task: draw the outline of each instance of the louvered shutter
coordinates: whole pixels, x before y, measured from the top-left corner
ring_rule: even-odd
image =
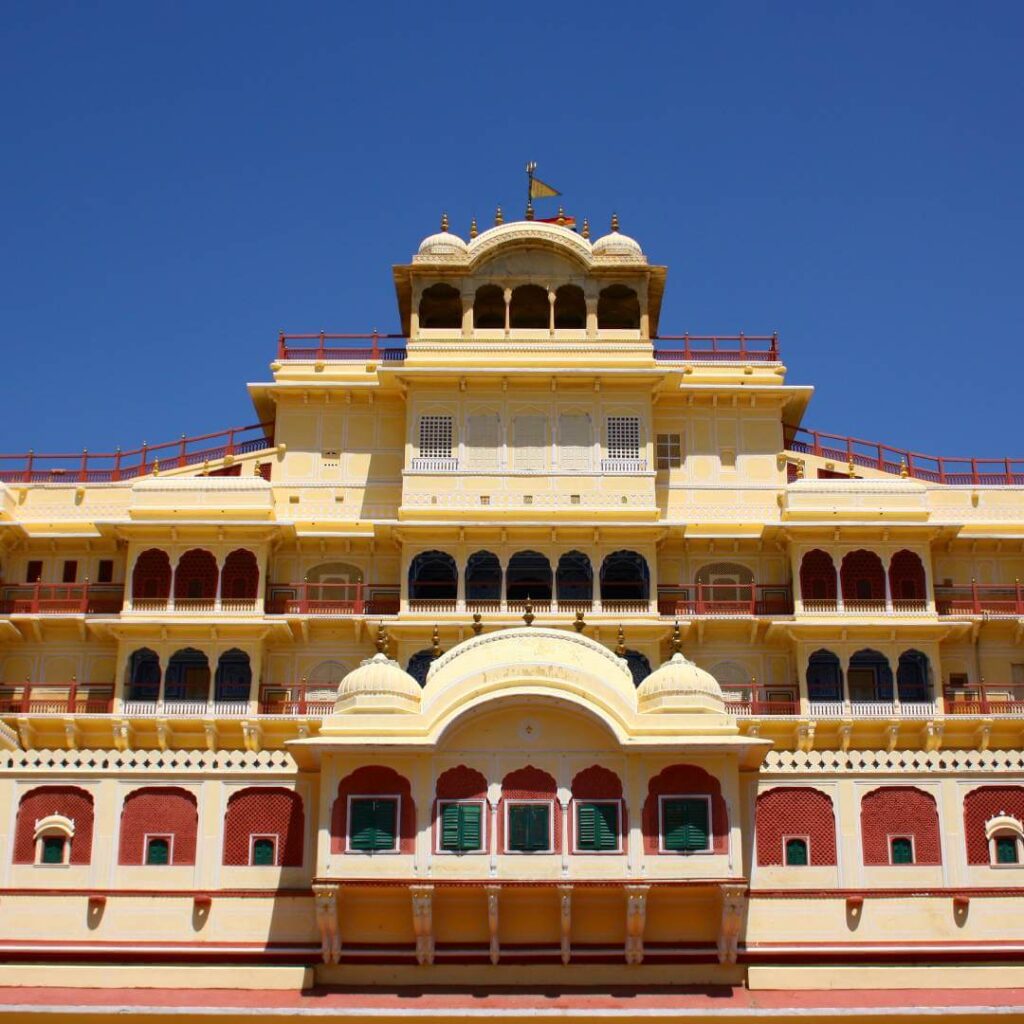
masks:
[[[662,803],[663,827],[663,845],[666,850],[677,851],[698,851],[707,849],[709,828],[707,803],[703,800],[682,798],[666,800]]]
[[[549,849],[549,807],[545,804],[528,805],[529,817],[527,844],[527,849],[535,851]]]
[[[461,849],[459,844],[460,836],[460,805],[456,803],[448,803],[442,808],[441,825],[441,845],[443,850],[454,851]]]
[[[530,805],[511,805],[508,810],[508,850],[521,851],[528,849],[527,843],[528,839],[528,814]]]
[[[618,805],[610,802],[595,805],[595,848],[602,851],[615,850],[618,845]]]
[[[352,800],[350,810],[350,849],[360,851],[391,850],[395,848],[397,800],[365,798]]]
[[[466,434],[466,464],[469,469],[494,469],[498,468],[499,432],[499,420],[496,413],[471,415],[467,417]]]
[[[396,845],[397,821],[397,801],[388,799],[374,801],[374,820],[376,845],[374,848],[378,850],[387,850],[394,849]]]
[[[590,851],[597,849],[596,834],[597,827],[596,822],[597,812],[594,804],[586,803],[577,805],[576,811],[577,817],[577,849]]]
[[[513,426],[513,469],[521,471],[538,471],[545,469],[545,455],[547,428],[547,419],[542,415],[522,415],[515,418]]]
[[[466,851],[478,850],[481,846],[482,829],[481,825],[482,809],[479,804],[462,804],[458,806],[459,812],[459,849]]]
[[[558,438],[560,467],[565,470],[584,471],[593,469],[593,441],[590,417],[584,414],[564,414],[559,417],[559,429]]]
[[[257,866],[265,866],[274,864],[274,841],[268,838],[258,838],[253,841],[253,864]]]

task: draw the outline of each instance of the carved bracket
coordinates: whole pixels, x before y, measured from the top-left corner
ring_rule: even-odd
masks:
[[[500,949],[498,929],[499,925],[499,902],[500,886],[486,886],[489,931],[490,941],[490,957],[491,963],[496,965],[500,958]]]
[[[562,885],[558,887],[560,906],[561,945],[561,957],[563,964],[569,964],[571,956],[571,912],[572,886]]]
[[[338,901],[340,890],[338,885],[314,885],[315,905],[316,918],[321,937],[321,949],[322,959],[325,964],[336,964],[340,961],[341,948],[338,924]]]
[[[423,886],[410,886],[410,893],[412,901],[413,924],[416,941],[416,950],[417,962],[422,966],[432,965],[434,957],[434,939],[432,927],[432,908],[433,886],[425,885]]]
[[[626,910],[626,933],[625,956],[626,964],[641,964],[644,956],[644,934],[646,922],[646,902],[649,886],[644,885],[626,886],[627,905]]]
[[[747,903],[747,887],[742,885],[723,885],[721,889],[722,893],[722,920],[718,943],[718,956],[720,964],[735,964],[737,959],[738,945]]]

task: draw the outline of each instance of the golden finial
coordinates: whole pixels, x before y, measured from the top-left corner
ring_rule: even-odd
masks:
[[[619,232],[619,219],[617,213],[613,213],[611,220],[611,232]]]
[[[474,216],[471,220],[469,235],[470,239],[476,238],[478,234],[478,230],[477,221]]]
[[[805,475],[805,465],[803,460],[798,460],[796,464],[796,473],[797,479],[803,479]]]
[[[580,634],[585,628],[584,613],[582,609],[578,609],[575,614],[575,618],[573,624],[574,629]]]
[[[377,630],[375,644],[378,653],[387,654],[389,642],[389,638],[383,623],[379,623]]]
[[[855,465],[851,457],[848,463],[848,474],[851,478],[855,476]]]
[[[584,217],[583,224],[581,234],[584,239],[589,239],[590,235],[590,231],[588,219]]]
[[[153,468],[152,474],[154,477],[159,476],[159,459],[154,459]]]
[[[901,459],[900,468],[900,477],[905,479],[909,477],[909,470],[905,459]]]
[[[503,213],[500,204],[496,209],[494,224],[496,226],[501,226],[504,222]]]
[[[437,659],[443,653],[440,646],[440,638],[438,626],[435,624],[432,635],[432,647],[431,654],[433,659]]]
[[[671,649],[673,655],[682,653],[681,631],[680,630],[678,619],[675,619],[671,640]]]
[[[524,607],[523,619],[527,626],[531,625],[535,618],[533,611],[533,607],[532,602],[528,596],[527,598]]]
[[[617,641],[617,645],[614,652],[620,657],[624,657],[626,653],[624,628],[623,630],[621,623],[618,628]]]
[[[563,207],[560,205],[558,209],[557,222],[558,226],[564,226],[566,220]]]
[[[531,200],[527,205],[525,215],[525,219],[528,221],[534,221],[534,208]]]
[[[480,635],[483,629],[481,613],[477,612],[472,615],[472,625],[471,627],[474,635]]]
[[[448,217],[447,212],[443,212],[441,219],[441,231],[446,233],[449,229],[449,221]]]

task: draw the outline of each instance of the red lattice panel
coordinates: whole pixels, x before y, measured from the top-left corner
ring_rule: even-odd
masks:
[[[557,782],[551,775],[533,766],[527,766],[510,772],[502,781],[502,793],[498,816],[498,849],[505,850],[505,802],[512,800],[550,800],[552,804],[551,829],[551,842],[553,851],[560,852],[562,847],[562,819],[561,808],[557,798]]]
[[[251,551],[240,549],[231,552],[227,557],[222,571],[221,592],[223,598],[246,599],[256,598],[258,592],[259,570],[256,557]]]
[[[840,574],[842,591],[844,601],[858,599],[885,600],[885,572],[881,561],[876,553],[861,549],[845,555],[841,564]],[[860,592],[857,585],[866,580],[870,592]]]
[[[195,859],[198,818],[196,797],[187,791],[176,787],[147,787],[133,791],[126,799],[122,810],[118,861],[120,865],[140,865],[144,863],[145,835],[173,835],[172,865],[194,865]]]
[[[915,600],[924,600],[926,595],[925,572],[923,564],[918,555],[908,550],[900,550],[892,558],[889,569],[890,591],[894,599]]]
[[[484,849],[490,853],[490,810],[486,800],[488,784],[485,776],[480,772],[465,765],[461,765],[444,771],[437,780],[433,814],[433,825],[435,849],[439,841],[438,831],[440,827],[438,800],[483,800],[484,804],[481,824],[482,828]]]
[[[827,553],[817,548],[805,554],[801,562],[800,575],[802,599],[835,600],[837,595],[837,587],[835,567],[831,558]]]
[[[642,821],[645,854],[658,854],[660,846],[659,797],[663,795],[710,796],[711,800],[712,850],[716,853],[726,853],[728,849],[729,822],[726,806],[718,780],[704,769],[694,765],[676,764],[665,768],[648,783],[648,795],[643,806]]]
[[[757,862],[759,866],[784,865],[784,836],[807,837],[809,841],[810,865],[815,866],[832,866],[837,864],[834,810],[832,800],[825,792],[808,787],[777,787],[760,794],[757,799],[756,818]]]
[[[941,853],[937,804],[931,795],[917,788],[893,786],[874,790],[863,797],[861,804],[861,825],[864,865],[869,866],[888,865],[890,861],[889,840],[890,836],[913,836],[916,863],[924,865],[941,865]]]
[[[332,812],[331,827],[331,853],[343,853],[346,848],[348,796],[400,796],[399,845],[400,852],[410,854],[414,852],[416,831],[416,813],[409,781],[389,766],[367,765],[357,769],[341,780]]]
[[[42,786],[25,793],[20,802],[16,822],[13,862],[17,864],[33,864],[35,859],[35,821],[54,814],[62,815],[74,821],[75,832],[71,842],[70,863],[76,865],[86,865],[90,864],[93,827],[93,800],[91,795],[83,789],[69,786]]]
[[[174,580],[175,599],[211,599],[216,596],[218,572],[216,561],[212,553],[203,549],[192,549],[185,552],[179,560]]]
[[[134,598],[166,599],[170,596],[171,578],[171,568],[168,556],[164,551],[157,549],[148,549],[140,554],[134,566],[132,577],[132,594]]]
[[[295,791],[274,787],[253,787],[234,794],[229,799],[225,816],[223,864],[234,866],[244,866],[250,863],[251,836],[277,836],[276,865],[288,867],[301,867],[303,862],[304,842],[304,813],[302,798]]]
[[[986,823],[995,816],[1008,815],[1024,823],[1024,787],[1014,786],[989,786],[972,790],[964,798],[964,829],[968,863],[972,865],[986,865],[990,863],[989,845],[985,832]]]

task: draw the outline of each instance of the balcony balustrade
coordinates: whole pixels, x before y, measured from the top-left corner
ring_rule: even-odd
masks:
[[[82,682],[73,681],[67,682],[27,682],[20,684],[0,684],[0,716],[88,714],[107,714],[113,710],[113,684]]]
[[[267,614],[338,616],[359,615],[380,616],[397,614],[399,610],[399,586],[390,584],[344,583],[277,583],[269,585],[266,603]]]
[[[331,361],[377,362],[403,362],[406,357],[406,338],[400,334],[383,334],[375,331],[368,334],[331,334],[323,332],[308,334],[280,334],[278,344],[278,360],[300,360],[320,362]]]
[[[117,614],[122,610],[124,595],[124,586],[113,584],[54,584],[38,583],[0,585],[0,615],[25,614],[54,615]]]
[[[601,458],[600,463],[602,473],[634,473],[647,471],[648,465],[646,458]]]
[[[1017,617],[1024,616],[1024,589],[1019,581],[1012,584],[978,584],[973,581],[966,585],[940,585],[935,588],[936,611],[941,616],[998,616]]]
[[[130,612],[140,614],[181,615],[221,615],[254,616],[262,614],[262,602],[257,598],[232,598],[220,597],[198,598],[172,598],[134,598],[131,603]]]
[[[654,356],[657,361],[693,361],[749,363],[774,363],[780,361],[778,335],[747,335],[741,334],[734,336],[658,335],[654,340]]]
[[[261,688],[259,698],[259,711],[260,715],[275,716],[325,717],[333,711],[336,697],[336,688],[328,684],[315,684],[301,683],[297,684],[266,685]]]
[[[658,587],[658,611],[662,616],[687,618],[694,617],[789,616],[793,614],[792,590],[788,584],[699,584],[663,585]]]
[[[870,616],[892,616],[925,615],[929,612],[927,600],[923,598],[917,599],[871,599],[849,598],[840,598],[827,599],[807,598],[802,599],[802,609],[804,614],[822,615]]]
[[[948,689],[945,694],[945,703],[946,713],[953,715],[1016,716],[1024,715],[1024,686],[1011,684],[983,684]]]

